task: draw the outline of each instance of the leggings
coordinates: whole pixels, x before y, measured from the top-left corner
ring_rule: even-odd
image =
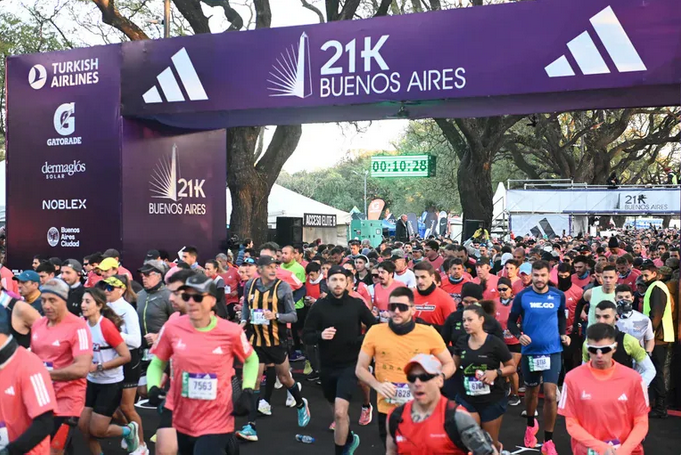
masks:
[[[239,445],[233,433],[204,435],[197,437],[189,436],[177,431],[178,451],[179,455],[202,455],[206,454],[215,455],[239,455]]]

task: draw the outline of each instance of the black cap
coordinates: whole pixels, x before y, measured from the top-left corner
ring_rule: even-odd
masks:
[[[337,274],[341,274],[346,275],[346,271],[343,267],[339,266],[332,266],[329,270],[327,274],[327,278],[330,278],[332,275]]]
[[[462,301],[465,297],[473,297],[479,300],[483,300],[483,288],[479,285],[471,282],[467,282],[463,284],[461,292],[461,297]]]
[[[146,255],[145,258],[145,260],[151,260],[158,259],[160,256],[160,252],[157,250],[149,250]]]
[[[260,256],[257,262],[257,266],[268,266],[276,263],[276,259],[272,257],[267,255],[262,255],[264,256]]]
[[[212,279],[201,273],[197,273],[197,274],[190,276],[186,281],[184,285],[179,288],[180,290],[187,289],[193,289],[202,294],[208,294],[214,297],[217,297],[217,288],[215,284]]]
[[[617,248],[619,247],[619,243],[617,238],[615,236],[611,236],[608,242],[608,247],[611,248]]]
[[[541,259],[548,262],[554,260],[556,260],[555,259],[551,253],[546,251],[541,254]]]
[[[582,245],[577,248],[577,250],[580,252],[589,252],[590,250],[590,248],[586,245]]]

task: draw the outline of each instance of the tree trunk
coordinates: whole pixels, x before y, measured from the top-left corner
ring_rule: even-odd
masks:
[[[491,173],[491,160],[480,159],[486,153],[473,151],[465,154],[459,166],[457,174],[457,183],[464,219],[464,223],[468,220],[480,220],[484,222],[486,229],[490,229],[493,216],[493,197]]]
[[[626,215],[613,215],[612,218],[613,222],[615,223],[616,227],[621,228],[623,227],[626,221]]]
[[[662,225],[663,229],[668,229],[669,227],[672,216],[670,215],[663,215],[662,218]]]

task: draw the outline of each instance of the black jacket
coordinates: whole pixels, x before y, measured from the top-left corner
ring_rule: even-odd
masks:
[[[69,311],[73,314],[77,316],[81,316],[82,311],[81,306],[82,300],[84,293],[85,289],[82,284],[74,288],[70,288],[67,301],[67,307]]]
[[[368,328],[376,323],[375,318],[362,300],[350,297],[346,291],[340,299],[336,298],[330,293],[324,298],[318,300],[311,306],[304,325],[303,338],[304,343],[310,345],[318,345],[319,349],[321,366],[335,368],[350,366],[356,364],[359,353],[364,336],[362,332],[362,323]],[[321,332],[330,327],[334,327],[337,331],[332,340],[325,340],[321,339]]]
[[[398,241],[402,241],[402,242],[410,240],[409,239],[408,228],[406,223],[402,219],[398,219],[396,223],[395,238]]]

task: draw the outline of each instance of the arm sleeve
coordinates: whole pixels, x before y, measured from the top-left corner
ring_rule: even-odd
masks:
[[[286,282],[281,282],[277,291],[279,301],[281,306],[279,307],[284,309],[284,313],[280,311],[278,321],[282,323],[293,323],[297,322],[297,315],[293,298],[293,294],[290,286]]]
[[[154,357],[149,365],[147,369],[147,382],[148,390],[155,386],[160,388],[164,371],[167,365],[167,361],[162,361],[159,357]]]
[[[7,446],[8,452],[13,455],[25,454],[29,452],[39,444],[52,433],[54,425],[53,411],[48,411],[38,416],[34,417],[30,426],[16,439]]]
[[[662,319],[665,309],[667,303],[666,300],[666,296],[663,291],[656,287],[651,291],[650,304],[650,314],[645,316],[649,316],[651,320],[654,332],[657,332],[662,323]]]
[[[441,329],[440,333],[443,340],[448,347],[451,343],[451,334],[453,317],[450,315],[446,319],[444,324]]]
[[[643,353],[642,357],[640,352],[637,353],[635,358],[634,354],[630,354],[636,361],[635,367],[636,371],[640,374],[647,388],[655,377],[656,373],[656,369],[652,361],[643,348],[642,348],[635,339],[636,347]]]
[[[559,335],[562,336],[566,334],[566,330],[567,320],[565,312],[565,297],[566,296],[562,295],[561,302],[559,306],[558,315],[558,325]]]
[[[321,333],[323,329],[320,324],[319,317],[318,304],[314,304],[310,309],[306,318],[302,336],[303,342],[307,345],[313,346],[317,344],[321,337]]]
[[[243,364],[242,381],[242,386],[244,389],[249,388],[254,389],[256,384],[258,374],[259,364],[259,359],[256,352],[252,351],[250,355],[246,358]]]
[[[572,333],[578,333],[579,325],[581,322],[581,313],[584,309],[585,306],[587,302],[585,301],[583,297],[578,301],[578,302],[575,309],[575,314],[573,322],[572,331]]]
[[[130,348],[141,348],[141,332],[139,319],[138,315],[132,306],[130,304],[123,317],[125,324],[126,333],[120,333],[123,339]]]
[[[307,290],[306,286],[302,286],[302,287],[294,291],[293,292],[293,302],[297,302],[304,298],[306,294]]]
[[[634,417],[634,426],[627,439],[621,445],[617,453],[629,454],[633,452],[635,448],[639,446],[648,433],[649,427],[649,423],[647,414]]]
[[[522,312],[521,295],[517,295],[514,299],[509,317],[507,324],[508,329],[516,338],[520,338],[522,335],[521,331],[517,324],[517,323],[521,316]]]

